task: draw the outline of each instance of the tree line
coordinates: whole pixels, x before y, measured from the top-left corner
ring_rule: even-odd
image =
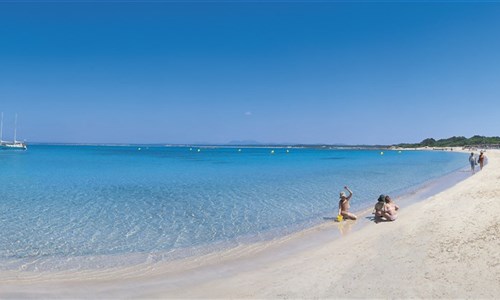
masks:
[[[454,136],[449,138],[436,140],[433,138],[427,138],[419,143],[403,143],[395,145],[395,146],[407,148],[428,147],[457,147],[480,146],[496,146],[500,145],[500,137],[490,137],[475,135],[473,137],[467,138],[463,136]]]

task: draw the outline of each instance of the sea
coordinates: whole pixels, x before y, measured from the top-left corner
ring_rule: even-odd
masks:
[[[339,193],[347,186],[352,190],[351,212],[361,211],[373,206],[379,194],[388,194],[397,197],[413,192],[426,183],[463,170],[467,165],[467,154],[448,151],[417,151],[280,147],[196,147],[148,146],[30,145],[28,151],[0,151],[0,270],[32,270],[77,269],[120,266],[135,260],[163,260],[201,254],[205,252],[276,238],[326,222],[337,214]]]

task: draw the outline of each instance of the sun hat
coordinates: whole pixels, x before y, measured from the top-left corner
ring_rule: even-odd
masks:
[[[345,197],[346,197],[346,194],[344,192],[340,192],[340,198]]]

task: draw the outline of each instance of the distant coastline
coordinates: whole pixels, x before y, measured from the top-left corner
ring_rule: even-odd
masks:
[[[464,149],[472,147],[487,149],[496,149],[500,148],[500,137],[489,137],[476,135],[469,138],[461,136],[454,136],[449,138],[436,140],[433,138],[427,138],[418,143],[403,143],[386,145],[382,144],[368,145],[370,144],[362,144],[320,143],[263,143],[256,141],[231,141],[227,143],[133,143],[88,143],[42,142],[31,142],[30,145],[79,146],[94,146],[151,147],[206,147],[229,148],[243,147],[248,148],[300,148],[323,149],[344,149],[348,150],[363,149],[412,149],[419,148],[431,150],[450,150],[448,148],[460,147]]]
[[[52,146],[88,146],[133,147],[194,147],[217,148],[236,148],[240,147],[249,148],[300,148],[323,149],[390,149],[394,146],[388,145],[352,145],[330,144],[275,144],[271,143],[253,144],[212,144],[208,143],[204,144],[199,144],[195,143],[191,144],[180,143],[178,144],[174,143],[170,144],[166,143],[69,143],[47,142],[32,142],[31,145]]]

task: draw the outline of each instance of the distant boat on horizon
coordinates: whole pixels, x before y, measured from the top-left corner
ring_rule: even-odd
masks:
[[[3,141],[3,112],[1,113],[0,130],[0,150],[27,150],[27,146],[24,142],[18,141],[17,140],[17,113],[15,116],[14,136],[14,140],[12,142],[8,141]]]

